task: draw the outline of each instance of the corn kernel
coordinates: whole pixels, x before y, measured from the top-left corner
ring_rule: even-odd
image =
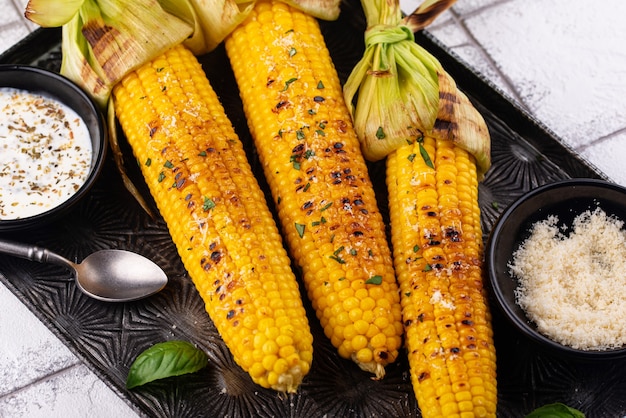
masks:
[[[348,313],[344,312],[342,309],[335,317],[337,322],[336,322],[338,326],[340,326],[345,327],[349,325],[352,326],[352,322],[349,317]]]
[[[360,301],[361,301],[368,297],[369,293],[366,287],[361,287],[357,289],[356,288],[354,294],[356,298]]]
[[[367,333],[370,327],[370,324],[363,320],[358,320],[354,322],[354,328],[355,332],[361,335],[367,335]]]
[[[368,297],[361,300],[360,307],[363,311],[369,311],[374,309],[376,305],[376,303],[375,299],[371,297]]]
[[[266,337],[271,340],[276,340],[280,334],[280,329],[274,326],[270,326],[272,327],[266,329],[265,332]],[[272,324],[274,323],[273,319],[272,321],[271,320]]]
[[[289,370],[289,366],[286,360],[282,358],[278,358],[274,363],[273,366],[274,373],[275,371],[279,376],[285,374]]]
[[[264,367],[261,363],[254,363],[250,368],[248,372],[250,372],[249,373],[253,379],[258,378],[262,376],[266,373],[266,369]]]
[[[474,410],[474,405],[470,396],[470,400],[459,400],[457,399],[459,411],[464,412],[470,412]]]
[[[358,307],[351,309],[348,313],[349,317],[352,322],[355,322],[361,319],[363,315],[363,311]]]
[[[290,335],[294,334],[292,329],[290,329],[286,330],[284,326],[283,328],[280,329],[281,334],[277,336],[276,341],[275,339],[276,343],[279,347],[282,347],[289,346],[293,344],[293,339]]]
[[[277,386],[279,382],[280,377],[279,376],[275,371],[271,370],[267,373],[267,385],[272,386]]]
[[[351,340],[351,345],[353,350],[357,352],[367,347],[368,343],[368,339],[363,335],[355,335]]]
[[[359,307],[360,303],[359,299],[353,296],[344,299],[342,305],[343,305],[343,309],[347,311],[351,311],[351,310]]]
[[[264,354],[262,361],[262,363],[263,367],[267,370],[272,370],[278,358],[276,355],[268,354]]]
[[[363,348],[359,350],[358,349],[356,356],[357,360],[365,364],[369,363],[373,361],[373,355],[372,351],[368,348]]]
[[[385,347],[385,346],[387,342],[387,338],[384,334],[380,333],[379,333],[375,335],[375,336],[371,338],[371,343],[372,347],[376,348],[380,348]]]
[[[263,353],[267,356],[267,355],[274,354],[278,353],[279,348],[278,343],[277,345],[275,341],[266,341],[263,346],[262,349]]]
[[[346,358],[351,358],[352,352],[353,354],[353,349],[351,345],[351,342],[347,340],[342,340],[341,344],[338,348],[338,354],[342,357],[348,359]]]
[[[355,329],[354,324],[350,323],[348,323],[344,328],[343,334],[343,338],[348,341],[352,340],[357,334],[356,330]]]
[[[299,357],[296,353],[296,348],[292,345],[284,345],[286,346],[281,346],[279,349],[279,353],[278,353],[281,358],[289,358],[294,355],[296,359],[299,359]]]

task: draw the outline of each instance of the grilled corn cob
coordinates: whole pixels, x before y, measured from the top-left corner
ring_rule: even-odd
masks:
[[[449,0],[424,1],[410,16],[403,17],[398,0],[361,0],[367,22],[364,55],[352,72],[344,87],[345,101],[351,104],[357,131],[366,157],[375,160],[386,158],[388,195],[394,262],[400,287],[411,379],[423,417],[494,417],[496,412],[496,365],[490,315],[482,280],[482,236],[478,198],[478,183],[490,165],[490,137],[485,121],[437,60],[427,51],[415,43],[413,33],[420,30],[454,2]]]
[[[205,303],[207,311],[238,364],[261,386],[287,392],[295,391],[312,362],[312,338],[297,284],[287,253],[261,190],[253,175],[240,142],[200,65],[191,52],[179,45],[127,75],[112,89],[117,116],[138,161],[143,174],[187,270]]]
[[[489,312],[482,283],[482,253],[483,247],[478,200],[476,163],[473,156],[449,140],[426,137],[397,149],[387,157],[387,178],[394,259],[402,296],[403,315],[412,382],[423,417],[494,417],[496,412],[496,360]]]
[[[384,375],[384,366],[396,359],[403,334],[399,296],[384,224],[376,203],[373,189],[343,97],[340,83],[316,19],[282,2],[258,1],[249,17],[226,38],[226,48],[240,91],[249,126],[277,207],[283,230],[294,260],[301,269],[309,297],[327,336],[343,358],[351,358],[363,369],[374,373],[379,378]]]

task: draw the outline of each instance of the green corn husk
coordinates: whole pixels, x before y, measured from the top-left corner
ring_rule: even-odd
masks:
[[[172,46],[182,43],[196,55],[208,53],[217,47],[237,25],[241,23],[252,9],[256,1],[244,0],[29,0],[25,12],[25,17],[43,27],[63,26],[63,57],[61,73],[79,84],[104,108],[110,95],[112,87],[131,71],[159,55]],[[332,20],[338,18],[341,0],[284,0],[288,3],[318,18]]]
[[[43,27],[56,27],[61,26],[69,22],[82,6],[84,0],[68,0],[61,2],[53,0],[30,0],[26,7],[24,14],[26,18]]]
[[[363,58],[357,65],[346,82],[344,89],[344,96],[353,113],[355,128],[359,137],[365,141],[364,154],[368,160],[375,161],[382,159],[393,150],[406,143],[407,139],[420,136],[420,131],[432,129],[436,118],[439,99],[437,73],[441,71],[441,65],[422,48],[414,42],[413,33],[406,27],[377,25],[367,30],[366,37],[366,50]],[[353,100],[358,90],[356,105]],[[418,57],[413,60],[408,57]]]
[[[236,0],[158,0],[162,7],[171,14],[184,20],[193,27],[192,34],[182,43],[196,55],[202,55],[215,49],[225,38],[228,34],[246,18],[253,6],[254,2],[244,2]]]
[[[451,6],[456,0],[427,0],[411,15],[403,17],[398,0],[361,0],[368,26],[365,35],[366,48],[362,59],[358,62],[344,86],[344,97],[352,113],[356,132],[361,141],[363,154],[370,161],[382,160],[394,150],[427,134],[453,141],[476,157],[480,178],[490,166],[490,139],[485,121],[434,56],[415,42],[414,33],[428,25],[442,12]]]
[[[25,15],[43,27],[52,27],[62,25],[62,58],[61,73],[82,86],[102,108],[106,106],[112,87],[130,71],[160,54],[173,45],[180,43],[190,36],[193,29],[189,24],[164,10],[157,0],[139,0],[131,1],[109,0],[84,0],[80,2],[60,0],[29,0]],[[48,14],[49,9],[54,9],[57,14]]]

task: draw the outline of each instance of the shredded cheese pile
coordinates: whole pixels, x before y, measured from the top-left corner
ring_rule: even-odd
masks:
[[[626,232],[622,229],[623,221],[609,216],[599,207],[577,215],[569,232],[564,226],[559,227],[557,216],[551,216],[533,225],[530,237],[517,249],[509,266],[511,273],[517,277],[516,301],[522,307],[541,333],[561,344],[584,350],[603,350],[621,347],[626,344]]]

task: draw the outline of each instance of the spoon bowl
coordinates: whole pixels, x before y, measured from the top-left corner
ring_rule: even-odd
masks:
[[[6,254],[42,263],[50,263],[63,266],[73,271],[76,283],[80,290],[87,295],[98,300],[109,302],[123,302],[137,300],[153,295],[164,288],[168,280],[166,275],[160,267],[150,260],[136,253],[124,250],[110,249],[97,251],[88,256],[80,263],[75,263],[47,249],[36,246],[6,241],[0,241],[0,253]]]

